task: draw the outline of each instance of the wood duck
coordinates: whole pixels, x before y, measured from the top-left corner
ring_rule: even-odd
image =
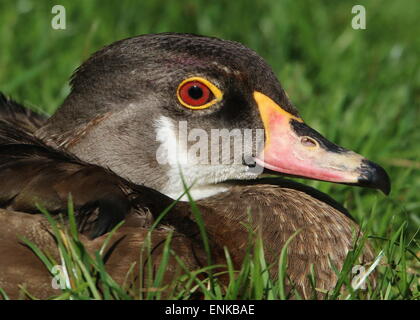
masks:
[[[109,272],[118,281],[122,282],[131,264],[138,261],[138,252],[151,225],[163,210],[172,205],[171,209],[152,233],[154,263],[158,264],[163,241],[170,231],[177,234],[171,246],[191,270],[205,264],[206,255],[189,201],[172,202],[184,194],[186,184],[203,217],[216,263],[226,264],[223,248],[227,247],[237,268],[241,266],[249,241],[249,225],[262,236],[268,262],[275,263],[285,242],[299,229],[288,250],[288,288],[295,287],[305,299],[310,297],[308,273],[313,264],[319,289],[332,290],[338,278],[330,265],[330,260],[340,269],[354,241],[352,234],[359,228],[344,208],[326,195],[312,188],[280,178],[262,178],[264,173],[275,173],[380,189],[388,195],[390,188],[390,180],[384,169],[359,155],[334,144],[305,124],[266,62],[253,51],[236,42],[188,34],[165,33],[139,36],[116,42],[97,52],[78,69],[71,80],[72,90],[56,113],[47,120],[3,96],[0,101],[0,214],[0,286],[16,298],[18,284],[25,284],[29,292],[45,297],[57,293],[51,286],[51,277],[48,271],[29,249],[21,244],[19,237],[26,237],[45,249],[57,254],[49,227],[35,203],[41,203],[52,214],[65,213],[69,193],[73,198],[78,225],[86,247],[93,252],[98,249],[109,231],[121,221],[126,221],[113,237],[115,246],[106,263]],[[245,136],[248,128],[252,137],[263,131],[262,141],[251,141],[248,153],[238,153],[233,144],[227,144],[228,155],[212,151],[223,149],[223,139],[207,142],[208,154],[190,157],[198,136],[209,138],[216,130]],[[168,269],[165,277],[169,283],[176,272],[176,261]],[[365,262],[373,259],[373,252],[367,247],[362,257]]]

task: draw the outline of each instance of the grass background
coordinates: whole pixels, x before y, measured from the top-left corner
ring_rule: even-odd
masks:
[[[37,110],[53,113],[69,92],[68,79],[75,68],[96,50],[119,39],[144,33],[153,33],[169,31],[197,33],[239,41],[255,50],[269,62],[307,123],[338,144],[358,152],[386,168],[393,182],[391,195],[387,198],[376,191],[314,181],[304,181],[329,194],[345,205],[360,223],[370,222],[367,227],[367,234],[389,239],[404,222],[406,243],[419,257],[418,234],[420,223],[420,78],[419,65],[420,39],[418,35],[420,4],[419,0],[321,1],[300,0],[182,1],[150,0],[136,1],[65,1],[3,0],[0,4],[0,91]],[[352,6],[361,3],[367,8],[367,30],[355,30],[351,29]],[[57,3],[66,7],[67,30],[52,30],[51,25],[51,9]],[[419,265],[412,256],[408,255],[407,271],[413,275],[419,274]],[[385,240],[376,240],[375,246],[378,251],[385,245]]]

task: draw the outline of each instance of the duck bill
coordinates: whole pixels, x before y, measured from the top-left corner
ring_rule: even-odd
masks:
[[[390,180],[384,169],[378,165],[351,151],[336,145],[326,139],[316,131],[305,124],[302,119],[287,112],[267,96],[259,92],[254,92],[254,98],[258,106],[264,127],[266,136],[264,148],[255,160],[258,165],[270,170],[295,176],[339,183],[350,184],[379,189],[387,195],[390,191]]]

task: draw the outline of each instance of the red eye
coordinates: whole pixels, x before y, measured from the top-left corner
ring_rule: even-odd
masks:
[[[194,80],[184,83],[179,89],[179,96],[182,101],[186,104],[193,107],[197,107],[202,106],[209,102],[213,99],[213,95],[210,89],[203,83],[199,81]]]

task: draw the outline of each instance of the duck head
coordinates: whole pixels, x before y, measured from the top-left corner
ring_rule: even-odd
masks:
[[[359,155],[334,144],[306,125],[290,101],[270,67],[255,52],[236,42],[185,34],[159,34],[140,36],[119,41],[97,52],[78,69],[71,80],[72,90],[60,108],[35,135],[54,147],[66,149],[87,162],[99,164],[136,183],[146,185],[173,197],[179,196],[184,190],[180,171],[187,184],[195,183],[192,192],[198,199],[224,190],[221,182],[234,179],[255,179],[262,173],[262,168],[280,173],[308,178],[377,188],[388,194],[391,182],[383,168]]]

